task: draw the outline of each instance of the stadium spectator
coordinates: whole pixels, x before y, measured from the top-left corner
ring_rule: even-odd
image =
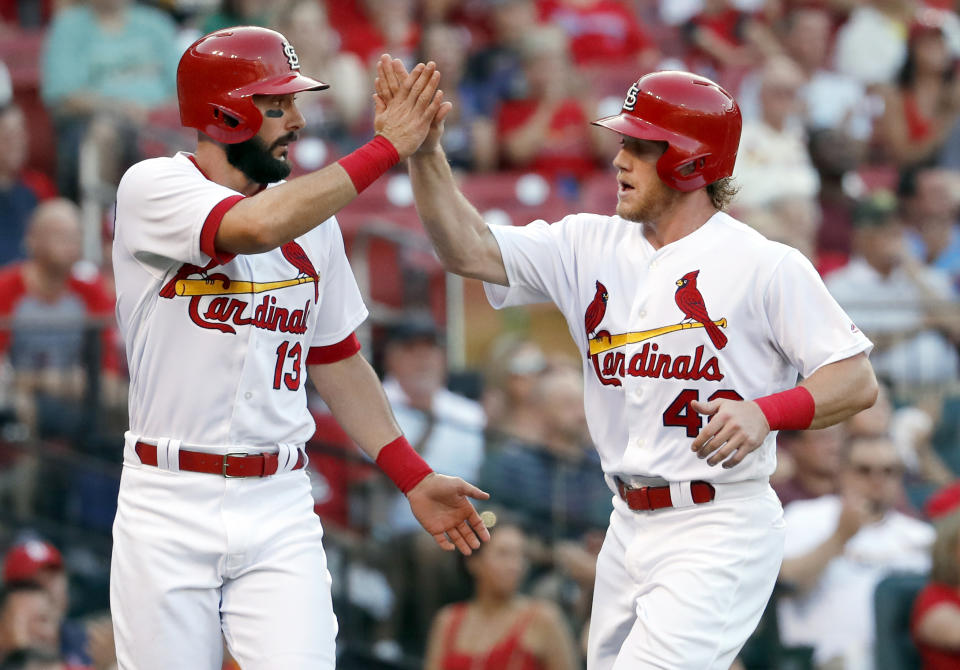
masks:
[[[929,550],[934,538],[933,529],[927,524],[895,511],[894,506],[902,495],[903,466],[889,437],[857,437],[850,441],[843,454],[839,494],[794,502],[785,508],[786,538],[780,582],[789,592],[778,604],[781,637],[784,644],[813,646],[815,664],[841,663],[831,667],[870,668],[874,635],[873,593],[878,582],[893,571],[925,572],[929,567]]]
[[[590,125],[589,121],[596,117],[590,101],[583,98],[570,57],[564,33],[556,26],[541,26],[531,31],[524,39],[521,50],[528,91],[525,98],[505,101],[501,106],[497,123],[500,149],[504,165],[510,168],[536,172],[548,179],[584,179],[602,165],[601,158],[609,155],[601,129]]]
[[[935,431],[942,418],[944,400],[942,391],[920,392],[913,390],[904,398],[899,399],[895,408],[888,386],[880,382],[878,397],[874,406],[855,415],[843,423],[849,438],[887,436],[892,440],[905,470],[904,486],[906,495],[897,504],[897,510],[912,516],[920,516],[919,510],[934,491],[956,480],[956,476],[944,461],[933,440]]]
[[[388,330],[384,354],[384,389],[398,423],[412,445],[433,469],[476,481],[484,456],[484,414],[480,404],[447,390],[444,385],[446,378],[445,353],[441,335],[430,315],[412,315]],[[432,537],[422,532],[403,495],[390,486],[381,522],[375,530],[376,537],[387,542],[384,569],[396,597],[393,613],[380,632],[381,639],[393,639],[408,653],[419,655],[433,614],[463,585],[455,555],[437,549]]]
[[[60,551],[51,543],[35,538],[29,538],[14,545],[6,554],[3,565],[3,579],[5,585],[26,582],[35,583],[44,588],[50,597],[59,625],[60,654],[69,665],[77,666],[90,664],[91,660],[88,651],[88,638],[86,626],[77,620],[68,618],[69,608],[69,597],[68,578]]]
[[[506,506],[532,528],[539,528],[546,540],[579,538],[587,530],[605,527],[612,509],[612,494],[605,483],[597,452],[591,448],[583,403],[583,384],[581,371],[570,367],[557,367],[540,375],[531,395],[539,411],[540,429],[537,441],[507,440],[488,452],[480,477],[480,484],[498,504]]]
[[[496,116],[502,101],[523,98],[526,88],[521,49],[525,38],[538,24],[538,15],[534,0],[491,0],[489,11],[493,34],[490,43],[471,54],[468,61],[464,84],[473,90],[473,95],[478,102],[480,113],[491,118]]]
[[[501,521],[491,532],[491,540],[464,561],[474,585],[474,595],[469,601],[455,603],[444,608],[435,617],[428,637],[425,670],[505,670],[511,668],[523,668],[527,670],[573,670],[578,664],[574,642],[561,613],[552,603],[524,596],[519,593],[527,567],[525,552],[526,537],[520,526]]]
[[[827,287],[855,323],[876,345],[870,358],[877,375],[896,386],[942,384],[957,379],[958,358],[955,344],[960,341],[960,330],[957,325],[957,303],[947,274],[914,261],[907,251],[903,226],[898,214],[896,198],[889,192],[881,191],[873,194],[859,204],[854,216],[854,255],[846,266],[828,276],[825,281]]]
[[[654,70],[660,54],[654,41],[641,24],[633,10],[625,3],[614,0],[542,0],[539,5],[540,13],[545,20],[560,26],[568,37],[570,50],[573,60],[578,66],[613,65],[619,66],[633,62],[632,72],[644,73]]]
[[[6,584],[0,593],[0,658],[19,648],[34,648],[55,652],[58,647],[58,619],[55,606],[48,592],[38,584],[30,582]]]
[[[78,199],[79,151],[86,138],[92,142],[100,168],[99,180],[115,185],[123,169],[137,159],[136,137],[151,111],[173,102],[175,90],[175,73],[180,54],[174,24],[167,14],[129,0],[88,0],[83,3],[67,7],[56,14],[46,36],[42,65],[42,97],[53,118],[57,139],[57,182],[60,193],[74,200]]]
[[[960,204],[960,172],[927,166],[904,172],[899,183],[898,194],[901,199],[903,216],[907,229],[908,247],[914,257],[921,263],[941,270],[949,274],[956,289],[960,292],[960,223],[958,219],[958,208]]]
[[[749,12],[739,10],[731,0],[703,0],[700,10],[690,18],[683,28],[684,36],[689,45],[686,61],[690,69],[724,82],[726,75],[752,67],[765,56],[772,56],[781,50],[775,38],[763,24],[752,17]]]
[[[484,369],[486,375],[483,401],[488,421],[488,444],[496,445],[505,439],[513,438],[532,442],[540,437],[542,425],[539,408],[534,395],[539,376],[547,370],[548,362],[540,346],[531,340],[524,340],[512,335],[504,335],[496,341]]]
[[[496,130],[491,118],[482,113],[483,106],[476,88],[463,84],[468,53],[468,34],[465,29],[447,24],[435,24],[424,29],[420,46],[420,58],[422,62],[435,61],[443,77],[444,98],[453,104],[453,108],[446,118],[443,145],[450,164],[455,168],[475,172],[486,172],[494,167],[497,161]]]
[[[287,37],[296,48],[302,71],[320,73],[324,82],[331,86],[321,96],[302,96],[296,101],[308,124],[302,135],[319,137],[334,144],[338,153],[344,153],[355,145],[353,134],[368,134],[367,125],[371,125],[369,86],[370,76],[357,54],[338,49],[339,38],[329,23],[326,5],[322,0],[297,0],[281,8],[276,17],[277,30]],[[305,142],[291,145],[294,160],[306,169],[312,170],[329,161],[326,156],[318,155],[310,161],[303,149]]]
[[[0,265],[24,258],[24,238],[29,218],[38,203],[56,195],[56,189],[48,177],[42,173],[25,168],[28,156],[29,136],[23,113],[15,103],[0,107],[0,146],[4,147],[0,155]]]
[[[800,91],[807,127],[814,129],[828,128],[841,130],[860,143],[869,139],[872,131],[872,108],[864,86],[854,78],[830,69],[827,62],[832,50],[832,19],[826,8],[807,5],[800,5],[791,9],[785,16],[783,41],[787,53],[796,63],[804,74],[805,82]]]
[[[942,21],[922,18],[940,15],[934,12],[922,12],[910,26],[905,60],[899,70],[895,85],[881,87],[884,100],[884,111],[877,124],[878,139],[889,159],[899,166],[905,166],[935,162],[947,138],[955,128],[960,117],[960,79],[956,75],[957,62],[950,54],[942,27]]]
[[[43,650],[28,648],[21,648],[13,651],[0,661],[0,670],[74,670],[74,668],[67,667],[57,654]]]
[[[817,171],[820,183],[818,198],[821,222],[817,235],[818,256],[821,262],[821,270],[824,275],[845,265],[852,251],[853,225],[853,214],[857,204],[854,194],[858,194],[864,187],[856,172],[865,155],[866,143],[855,139],[842,128],[821,128],[810,132],[808,149],[812,163]]]
[[[837,33],[834,54],[834,68],[841,73],[853,77],[866,86],[893,83],[899,70],[906,59],[906,38],[909,26],[914,18],[915,3],[911,0],[869,0],[853,8],[847,20]]]
[[[780,446],[788,453],[794,464],[793,476],[785,481],[774,484],[774,488],[784,506],[798,500],[808,500],[837,493],[839,482],[838,476],[845,436],[843,426],[838,424],[827,428],[814,430],[781,432],[779,436]]]
[[[113,305],[99,281],[85,281],[74,276],[73,269],[80,257],[81,228],[78,207],[64,198],[43,202],[33,213],[26,234],[27,260],[0,268],[0,317],[6,321],[6,328],[0,332],[0,355],[5,355],[14,371],[15,404],[19,419],[34,436],[77,436],[84,419],[78,403],[85,389],[85,338],[88,327],[100,327],[105,383],[120,383],[112,374],[119,368],[111,328]]]
[[[936,537],[932,549],[932,565],[930,580],[914,601],[911,623],[911,633],[923,661],[922,670],[949,670],[960,667],[960,483],[944,489],[928,502],[927,510],[936,528]]]
[[[330,22],[341,37],[340,48],[357,54],[365,65],[372,67],[381,53],[388,53],[407,62],[413,57],[420,39],[420,27],[416,21],[416,0],[337,0],[327,5]]]
[[[820,184],[808,152],[805,133],[800,116],[801,108],[798,91],[803,81],[802,71],[787,57],[775,57],[766,63],[763,70],[760,90],[761,118],[744,122],[734,175],[742,189],[736,202],[738,207],[752,208],[764,206],[775,200],[786,197],[813,198]]]

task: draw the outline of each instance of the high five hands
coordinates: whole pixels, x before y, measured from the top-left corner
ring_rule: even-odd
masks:
[[[443,131],[443,121],[452,108],[452,104],[443,100],[443,92],[438,88],[440,76],[433,61],[417,64],[409,74],[400,59],[392,59],[388,54],[382,54],[377,64],[377,73],[374,98],[375,108],[374,131],[393,141],[390,130],[382,123],[386,113],[396,102],[409,99],[416,85],[420,80],[427,79],[428,83],[419,94],[422,98],[428,94],[432,96],[431,103],[425,108],[424,115],[432,115],[426,131],[420,138],[420,144],[408,153],[397,149],[403,159],[415,152],[427,153],[438,149]]]

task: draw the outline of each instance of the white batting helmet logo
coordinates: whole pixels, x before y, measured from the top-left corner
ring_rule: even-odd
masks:
[[[288,42],[284,42],[283,50],[292,70],[299,70],[300,66],[299,59],[292,45]]]
[[[639,87],[637,83],[634,83],[628,91],[623,107],[623,110],[629,111],[633,111],[637,102],[637,96],[639,92]]]

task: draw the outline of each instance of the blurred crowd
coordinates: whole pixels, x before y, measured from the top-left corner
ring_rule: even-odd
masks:
[[[491,222],[520,224],[577,211],[613,212],[615,136],[588,125],[593,118],[618,111],[631,82],[654,69],[687,69],[712,77],[736,95],[746,120],[734,176],[741,189],[730,212],[768,237],[796,247],[812,261],[832,293],[876,346],[870,358],[885,387],[876,406],[831,429],[781,434],[774,485],[786,509],[787,543],[781,578],[765,618],[737,662],[744,668],[960,668],[960,158],[960,14],[947,0],[0,0],[0,502],[0,547],[7,548],[0,594],[0,669],[111,668],[114,663],[106,584],[126,403],[126,363],[113,327],[112,202],[120,175],[136,160],[193,148],[177,117],[175,71],[182,50],[202,33],[249,23],[279,29],[295,46],[303,72],[332,85],[327,91],[297,97],[308,126],[290,152],[298,175],[348,153],[371,136],[374,63],[379,54],[438,64],[453,111],[446,120],[445,151],[469,194]],[[489,544],[468,561],[443,553],[419,527],[394,488],[353,447],[317,397],[310,400],[319,428],[309,447],[317,513],[324,519],[344,668],[579,668],[582,664],[595,564],[612,503],[585,425],[581,366],[533,310],[514,310],[502,318],[478,307],[455,327],[450,291],[472,292],[447,282],[424,245],[401,165],[338,216],[372,315],[365,341],[404,433],[434,469],[476,482],[493,496],[489,508],[499,519]]]

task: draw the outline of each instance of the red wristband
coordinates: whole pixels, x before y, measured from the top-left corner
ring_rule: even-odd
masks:
[[[402,492],[406,494],[428,475],[434,472],[418,453],[414,450],[405,437],[401,436],[382,447],[376,459],[377,464]]]
[[[348,174],[358,194],[364,190],[378,178],[399,162],[400,158],[396,149],[392,143],[380,134],[367,143],[338,161],[341,166]]]
[[[815,414],[815,402],[811,393],[804,386],[797,386],[788,390],[755,399],[754,401],[760,408],[764,414],[771,430],[806,430],[811,424]]]

